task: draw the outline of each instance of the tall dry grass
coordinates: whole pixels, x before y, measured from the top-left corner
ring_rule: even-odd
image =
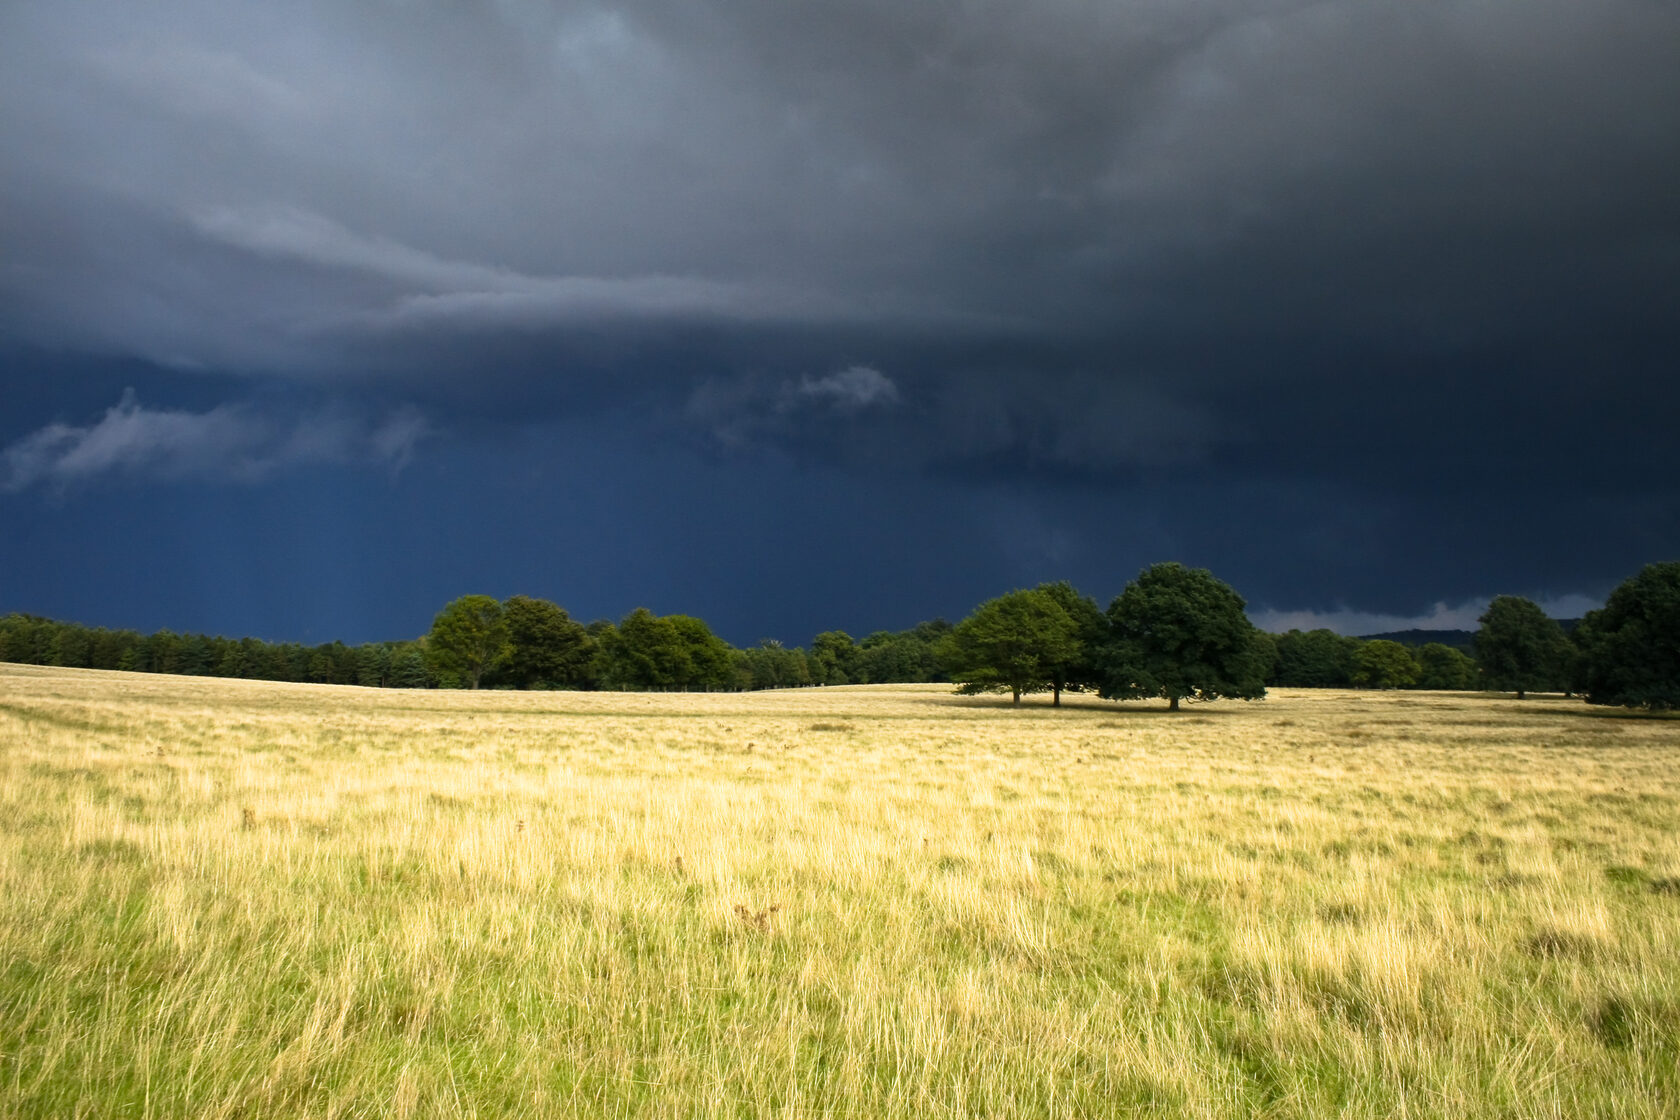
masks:
[[[19,1116],[1361,1116],[1680,1116],[1680,723],[1599,713],[1569,701],[1281,690],[1264,702],[1187,709],[1075,701],[1061,709],[958,698],[939,686],[690,696],[384,692],[0,666],[0,1114]]]

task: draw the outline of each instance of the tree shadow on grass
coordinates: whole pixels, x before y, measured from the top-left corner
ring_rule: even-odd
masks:
[[[967,696],[954,694],[930,698],[931,702],[946,706],[993,711],[1028,713],[1062,713],[1137,718],[1167,718],[1190,721],[1210,717],[1232,717],[1243,713],[1242,701],[1195,702],[1184,700],[1179,711],[1171,711],[1165,701],[1112,701],[1088,695],[1064,693],[1060,708],[1054,705],[1048,693],[1024,695],[1019,705],[1014,704],[1007,694]]]
[[[1547,714],[1557,714],[1575,718],[1628,721],[1680,722],[1680,711],[1627,708],[1604,705],[1575,708],[1561,708],[1552,710]]]

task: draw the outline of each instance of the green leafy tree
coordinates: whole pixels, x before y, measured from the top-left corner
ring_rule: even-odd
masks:
[[[426,643],[427,656],[440,673],[452,676],[469,688],[479,689],[484,675],[498,664],[506,654],[507,630],[504,608],[495,598],[485,595],[468,595],[452,600],[435,618]]]
[[[151,672],[173,674],[181,672],[182,658],[182,641],[179,635],[167,629],[163,629],[154,633],[147,639],[148,649],[147,663]]]
[[[32,615],[12,614],[6,618],[4,660],[27,664],[46,665],[55,633],[52,623],[47,619]]]
[[[1353,657],[1360,644],[1359,640],[1323,628],[1304,633],[1297,628],[1273,637],[1276,660],[1268,683],[1286,687],[1344,687],[1352,683]]]
[[[940,664],[937,650],[953,627],[943,619],[935,619],[901,632],[876,631],[859,643],[858,670],[860,679],[872,683],[923,683],[947,679]]]
[[[876,631],[867,636],[859,645],[858,672],[861,679],[873,683],[913,683],[927,681],[935,670],[936,660],[927,643],[910,631],[899,633]]]
[[[90,632],[82,626],[71,624],[59,624],[50,649],[48,663],[56,666],[76,668],[88,668],[92,652],[92,641]]]
[[[1079,692],[1098,689],[1100,682],[1095,658],[1106,636],[1107,622],[1094,600],[1078,593],[1070,583],[1064,580],[1040,585],[1037,589],[1055,601],[1074,622],[1078,650],[1068,659],[1050,665],[1050,679],[1054,706],[1060,706],[1063,690]]]
[[[1495,689],[1514,691],[1520,701],[1530,691],[1564,687],[1573,650],[1561,627],[1530,600],[1519,596],[1498,596],[1479,619],[1480,627],[1475,639],[1475,654],[1486,682]]]
[[[179,667],[178,672],[189,675],[209,675],[214,666],[215,654],[212,640],[201,634],[189,634],[182,637]]]
[[[330,646],[323,645],[315,648],[311,655],[309,670],[309,679],[311,683],[334,683],[334,675],[335,665]]]
[[[1008,691],[1017,705],[1023,693],[1051,690],[1057,668],[1074,662],[1081,655],[1077,623],[1051,594],[1037,589],[1015,591],[985,602],[953,629],[940,648],[941,659],[953,680],[960,682],[958,691],[965,694]]]
[[[919,623],[906,633],[931,647],[937,647],[954,628],[953,624],[941,617]]]
[[[354,649],[356,670],[356,684],[367,687],[383,687],[388,684],[390,671],[391,651],[389,646],[381,643],[366,643]]]
[[[842,630],[821,632],[813,639],[808,658],[815,683],[830,685],[841,685],[860,682],[859,649],[850,635]]]
[[[1477,681],[1477,667],[1475,662],[1460,650],[1444,643],[1433,642],[1423,645],[1416,653],[1419,669],[1418,688],[1434,690],[1465,690],[1474,688]]]
[[[139,635],[131,630],[110,631],[102,628],[96,632],[91,653],[91,667],[102,669],[118,669],[125,653],[131,649],[139,640]]]
[[[681,688],[718,689],[731,689],[735,687],[734,650],[722,639],[715,635],[704,621],[696,617],[684,615],[665,616],[675,629],[686,650],[689,672],[675,683]]]
[[[247,649],[243,642],[229,642],[220,651],[213,671],[216,676],[228,678],[240,678],[245,676],[251,667],[247,653]]]
[[[810,671],[804,650],[796,648],[789,649],[774,639],[764,639],[756,646],[741,652],[747,668],[747,687],[754,689],[774,689],[805,686],[811,683]]]
[[[902,640],[900,634],[882,630],[870,633],[858,645],[858,669],[861,677],[871,683],[903,683],[912,678],[917,669],[911,641]]]
[[[1175,712],[1183,698],[1210,700],[1222,697],[1252,699],[1264,697],[1272,650],[1244,613],[1246,603],[1236,592],[1204,569],[1191,569],[1177,563],[1161,563],[1144,570],[1108,607],[1109,639],[1099,661],[1103,671],[1102,696],[1118,699],[1164,697]]]
[[[597,619],[585,625],[585,630],[593,644],[593,652],[579,687],[590,690],[609,689],[615,687],[607,682],[609,663],[609,648],[616,639],[617,626],[609,620]]]
[[[1648,565],[1613,591],[1603,608],[1589,613],[1576,629],[1583,663],[1584,694],[1589,703],[1662,710],[1680,708],[1680,561]]]
[[[389,686],[397,688],[427,688],[433,684],[428,668],[423,648],[419,643],[409,642],[400,644],[393,649],[390,657]]]
[[[1407,688],[1416,683],[1420,675],[1417,659],[1408,647],[1392,640],[1376,639],[1362,642],[1354,654],[1353,683],[1360,686],[1380,689]]]
[[[583,625],[573,620],[563,608],[546,600],[515,594],[503,604],[508,641],[504,676],[520,688],[549,687],[575,687],[582,682],[593,654],[594,642]]]
[[[27,635],[27,621],[22,615],[10,613],[0,617],[0,662],[27,664],[30,645]]]
[[[614,628],[600,635],[599,674],[603,687],[618,690],[665,690],[683,686],[693,674],[693,666],[684,637],[671,620],[657,616],[645,608],[636,608]]]
[[[246,662],[243,675],[249,679],[289,680],[287,671],[288,659],[286,646],[252,639],[242,640]]]

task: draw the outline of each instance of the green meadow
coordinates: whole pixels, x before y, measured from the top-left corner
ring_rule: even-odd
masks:
[[[1185,706],[963,698],[938,684],[680,695],[374,690],[0,665],[0,1115],[22,1117],[1540,1117],[1669,1118],[1680,1114],[1680,722],[1592,708],[1573,700],[1446,693],[1276,690],[1264,701]]]

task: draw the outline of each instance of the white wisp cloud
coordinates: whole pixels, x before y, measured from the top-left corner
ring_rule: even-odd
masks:
[[[850,314],[843,306],[818,294],[690,275],[648,274],[609,276],[531,274],[504,267],[442,257],[389,238],[360,234],[316,212],[293,206],[206,207],[189,214],[190,225],[203,237],[267,260],[292,262],[332,272],[361,274],[390,286],[384,300],[366,305],[350,319],[354,325],[387,329],[434,325],[462,327],[535,327],[582,320],[689,318],[749,321],[835,320]]]
[[[843,410],[856,410],[878,405],[895,404],[899,398],[898,386],[880,371],[868,366],[855,365],[838,372],[819,378],[803,377],[799,384],[797,393],[801,398],[824,402]]]
[[[162,480],[207,479],[240,482],[258,481],[288,467],[316,464],[365,464],[401,469],[430,429],[424,417],[412,407],[402,407],[377,423],[329,410],[283,422],[263,416],[242,404],[227,404],[202,412],[146,408],[130,390],[96,422],[83,426],[54,422],[20,439],[0,452],[0,488],[13,493],[37,486],[64,487],[112,476]]]

